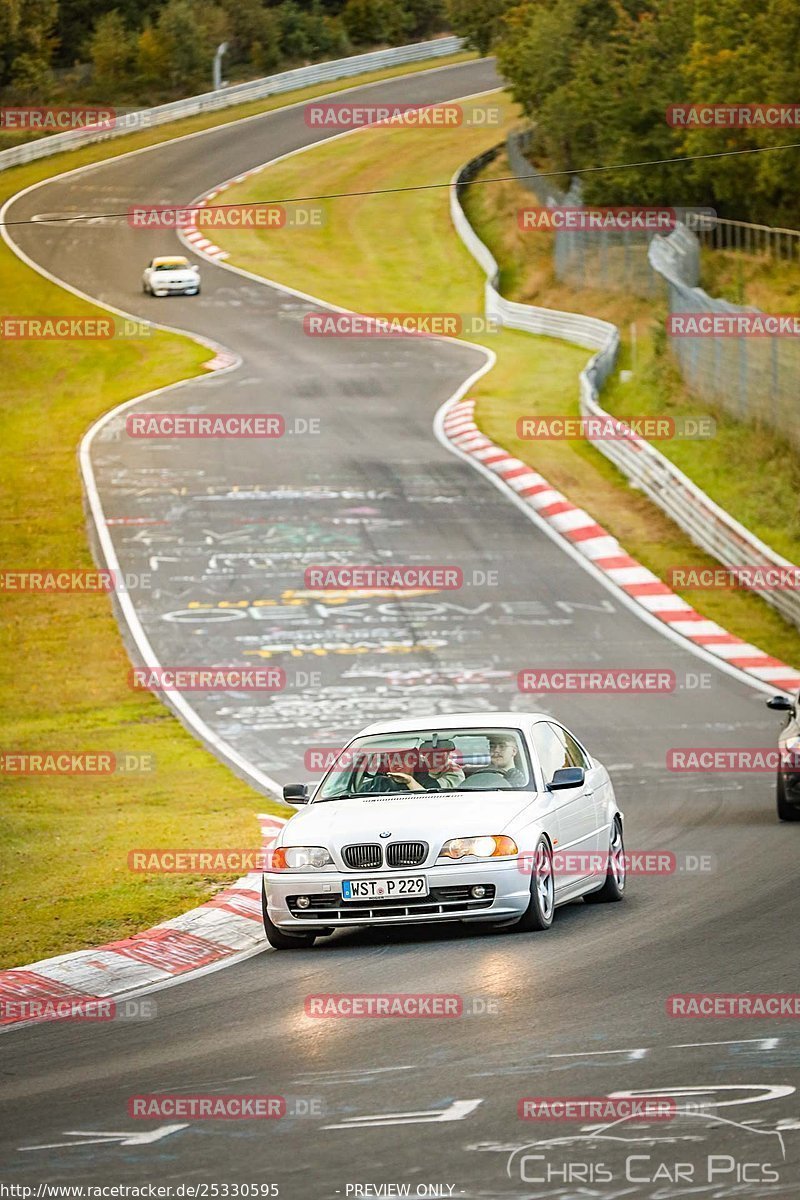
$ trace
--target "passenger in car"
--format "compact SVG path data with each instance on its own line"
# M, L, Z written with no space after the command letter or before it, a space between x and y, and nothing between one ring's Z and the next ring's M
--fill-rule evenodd
M456 749L454 741L448 739L439 739L436 743L432 741L424 742L419 746L419 767L412 772L389 771L388 773L394 781L404 783L410 791L451 790L459 787L464 782L465 774L453 757L453 753Z

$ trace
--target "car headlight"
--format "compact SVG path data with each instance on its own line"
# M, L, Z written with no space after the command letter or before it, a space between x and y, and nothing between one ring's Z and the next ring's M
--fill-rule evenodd
M518 854L518 847L513 839L504 835L482 835L477 837L457 838L448 840L441 849L439 856L456 860L469 856L483 858L514 855Z
M290 846L273 849L270 859L269 868L273 870L314 871L334 866L333 860L325 847L309 846Z

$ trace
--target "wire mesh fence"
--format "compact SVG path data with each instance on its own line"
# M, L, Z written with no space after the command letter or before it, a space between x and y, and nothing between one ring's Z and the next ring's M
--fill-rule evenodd
M800 319L796 323L797 333L771 335L759 331L765 325L758 310L737 305L710 296L700 288L692 286L692 274L685 275L681 243L697 242L695 235L682 228L667 238L653 240L650 251L650 259L654 269L667 281L669 316L667 323L667 338L684 379L692 392L708 399L742 421L763 425L780 432L800 449L800 430L796 420L800 405ZM737 335L729 330L746 323L752 331ZM701 314L710 314L714 320L703 322ZM691 329L698 329L698 336L691 336Z
M666 301L666 337L689 390L743 421L766 426L781 433L800 449L800 425L796 419L800 406L800 319L783 323L782 332L769 333L776 324L761 320L759 310L712 297L699 286L702 246L800 263L800 232L715 218L694 220L692 230L680 221L669 235L632 230L555 230L554 267L557 278L579 289L596 288ZM529 178L535 170L529 158L532 148L531 132L510 135L506 148L512 170L543 207L580 206L579 189L573 184L567 194L560 192L550 179Z
M559 280L580 289L589 288L618 291L645 297L664 296L664 283L649 264L647 251L654 233L643 230L618 228L576 229L555 230L555 273ZM512 170L522 184L544 208L580 209L582 205L580 182L574 177L566 193L558 188L551 178L537 178L529 156L534 146L532 130L508 135L506 150Z

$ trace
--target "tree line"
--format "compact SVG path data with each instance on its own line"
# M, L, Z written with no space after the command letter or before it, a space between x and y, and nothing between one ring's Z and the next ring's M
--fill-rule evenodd
M668 105L726 103L794 104L800 110L800 7L795 0L717 0L711 5L688 0L451 0L449 11L453 28L482 53L494 52L515 98L536 128L537 163L565 170L741 150L759 153L585 174L581 180L586 203L620 204L710 205L722 216L800 229L800 150L760 152L763 147L800 142L800 122L788 127L712 128L669 125L665 116Z
M379 44L396 45L437 35L447 24L445 0L21 0L0 0L0 93L5 101L20 104L44 103L66 98L100 104L153 104L210 89L213 55L220 42L229 43L224 62L225 76L237 79L253 78L294 65L348 55Z

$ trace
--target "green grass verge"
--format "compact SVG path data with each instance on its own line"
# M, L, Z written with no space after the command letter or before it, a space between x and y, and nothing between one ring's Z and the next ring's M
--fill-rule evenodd
M214 232L236 265L360 311L482 312L483 275L456 237L450 222L446 189L324 201L328 223L299 237L292 229ZM516 439L516 420L521 414L578 413L577 376L587 358L586 352L558 341L509 331L473 339L497 351L497 367L475 385L478 422L488 435L530 464L607 527L631 553L663 578L673 565L715 565L654 504L630 486L608 460L586 442L532 444ZM454 130L369 129L281 162L225 192L226 204L298 194L311 177L318 192L359 191L445 181L466 160L497 141L514 122L514 107L504 99L504 128L483 132L465 127ZM468 200L470 218L501 264L503 293L519 299L603 316L626 328L631 321L641 322L638 365L646 354L644 323L653 324L653 316L633 298L571 292L553 279L551 245L517 229L516 208L531 199L513 183L472 188ZM687 599L710 618L717 620L739 636L790 662L800 662L800 634L760 599L747 593L684 592ZM490 165L487 174L507 175L503 160ZM638 390L634 410L642 408Z
M144 876L127 871L128 850L138 847L257 846L259 834L256 811L288 811L265 800L206 752L151 695L131 692L127 685L128 662L107 597L0 593L1 711L5 751L96 750L153 755L156 768L149 774L61 778L0 776L2 799L0 866L6 917L0 937L0 966L11 966L132 934L207 898L225 882L224 877ZM0 416L5 476L0 502L0 543L5 570L91 567L75 453L81 436L99 415L132 396L200 373L210 353L187 338L156 331L148 338L102 342L3 342ZM428 62L366 75L179 122L0 173L0 200L59 172L287 104L383 78L431 68ZM102 311L47 282L0 243L0 288L18 316L99 316ZM434 66L471 58L461 54Z
M736 304L754 306L766 312L796 312L800 306L800 265L795 261L779 260L732 251L704 249L701 256L701 285L710 295L722 298Z

